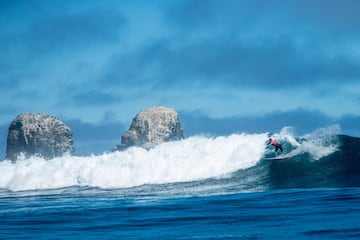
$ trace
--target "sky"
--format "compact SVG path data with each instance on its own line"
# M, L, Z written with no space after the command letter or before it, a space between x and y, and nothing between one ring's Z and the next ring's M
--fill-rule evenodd
M303 134L334 124L339 124L342 133L353 136L360 136L360 6L360 0L305 0L301 1L229 0L170 0L106 0L102 1L92 0L1 0L0 5L0 152L5 152L8 126L18 114L32 112L48 114L58 118L72 128L77 154L97 153L115 148L137 113L145 108L159 105L173 108L178 112L186 137L198 134L214 136L243 132L251 133L278 132L285 126L292 126L297 134Z

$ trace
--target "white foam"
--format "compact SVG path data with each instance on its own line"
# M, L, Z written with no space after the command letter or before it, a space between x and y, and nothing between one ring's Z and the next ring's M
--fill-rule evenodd
M262 134L236 134L214 138L198 136L191 137L181 141L171 142L162 144L150 150L134 147L121 152L105 153L101 155L81 157L73 156L66 156L49 160L45 160L39 157L32 157L28 159L21 158L14 163L8 160L0 162L0 188L16 191L24 190L53 189L74 186L84 186L106 188L125 188L149 184L158 184L200 180L209 178L230 176L229 173L254 166L264 157L268 133ZM299 139L294 137L293 129L286 127L278 134L271 135L281 143L285 142L295 148L291 155L308 153L316 160L337 150L337 145L333 138L339 133L339 126L335 125L327 128L320 129Z
M300 150L310 153L313 159L317 160L334 152L338 150L338 143L335 139L337 135L341 132L341 127L337 124L331 125L327 127L318 129L312 133L308 134L303 137L306 140L302 142Z
M290 127L285 127L281 130L279 134L273 134L274 138L278 139L281 142L286 142L290 144L295 150L291 151L291 153L286 155L289 157L295 156L304 153L308 153L311 155L312 159L317 160L334 152L338 150L338 143L333 139L340 133L341 129L340 126L336 124L324 128L320 128L311 133L305 135L297 139L294 135L294 129Z
M234 134L229 136L212 138L196 136L180 141L166 143L149 150L134 147L122 152L105 153L101 155L84 157L66 156L49 160L45 160L39 157L32 157L28 159L20 159L15 163L6 160L0 163L0 188L10 189L14 191L23 190L50 189L74 186L86 186L106 188L116 188L131 187L146 184L156 184L199 180L217 176L253 166L261 159L264 153L267 134Z

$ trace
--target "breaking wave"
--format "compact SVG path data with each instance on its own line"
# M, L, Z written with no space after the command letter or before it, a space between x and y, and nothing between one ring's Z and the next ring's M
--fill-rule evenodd
M8 160L0 162L0 188L12 191L54 189L72 187L92 187L104 189L114 189L140 187L146 185L177 184L192 185L196 182L197 186L201 185L203 189L217 188L223 191L235 191L260 190L279 187L283 187L275 175L281 178L288 169L279 167L283 165L301 163L315 164L323 159L336 153L341 145L337 139L338 129L332 126L301 137L295 137L291 128L284 128L280 133L274 134L267 133L257 134L234 134L227 136L213 137L195 136L179 141L165 143L149 150L133 147L126 150L106 153L100 155L84 156L65 156L48 160L38 157L25 158L19 159L14 163ZM266 143L269 136L275 138L283 144L284 150L292 154L289 160L275 162L263 161L264 157L272 153L266 149Z

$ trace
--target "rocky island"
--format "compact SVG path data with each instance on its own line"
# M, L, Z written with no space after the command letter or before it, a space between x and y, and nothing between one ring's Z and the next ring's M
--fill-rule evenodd
M139 112L132 121L131 125L128 131L123 134L121 138L121 144L118 145L118 150L122 150L132 146L137 146L142 147L148 149L154 147L159 144L170 141L180 140L184 138L183 134L183 130L177 113L173 108L160 107L153 107L145 109Z
M49 159L60 156L67 153L72 154L74 149L71 129L58 119L52 116L36 113L19 114L11 123L9 127L7 141L6 158L10 160L15 161L20 154L24 154L25 158L34 155L38 155L46 159Z

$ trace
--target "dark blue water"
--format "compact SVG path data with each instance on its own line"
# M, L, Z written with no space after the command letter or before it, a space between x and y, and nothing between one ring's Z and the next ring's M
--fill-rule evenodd
M5 191L1 192L0 203L0 239L7 239L360 239L360 188L314 189L298 189L274 190L262 192L226 194L203 196L167 196L167 193L151 193L151 186L146 186L141 189L109 190L72 188L49 191L12 193Z

